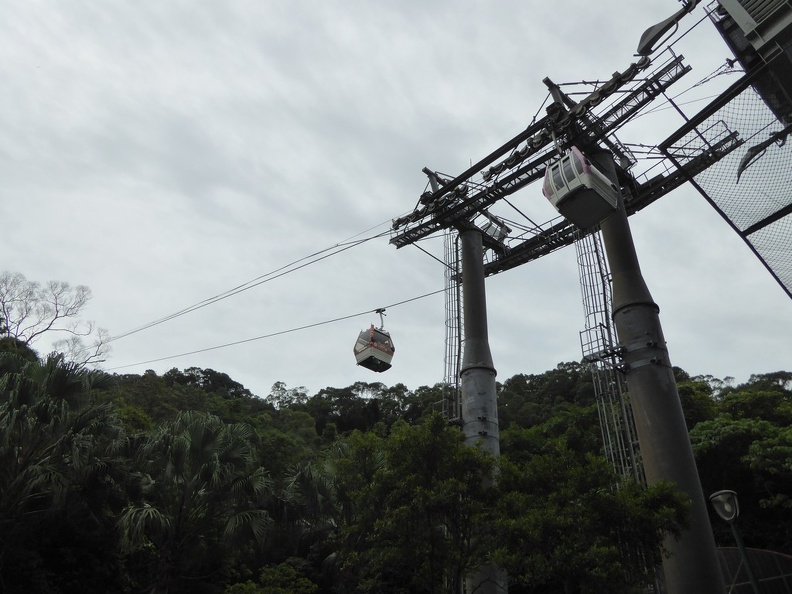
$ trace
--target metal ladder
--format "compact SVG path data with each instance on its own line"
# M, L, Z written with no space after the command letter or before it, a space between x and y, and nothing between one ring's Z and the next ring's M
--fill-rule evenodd
M632 412L628 396L624 392L622 373L620 369L622 361L612 317L612 296L611 279L599 231L586 234L578 231L575 243L577 255L585 320L585 328L580 334L583 359L590 367L596 398L605 455L620 476L635 478L637 482L645 483L645 479Z

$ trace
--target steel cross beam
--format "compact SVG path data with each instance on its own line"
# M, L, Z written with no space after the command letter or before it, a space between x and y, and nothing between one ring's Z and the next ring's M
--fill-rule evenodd
M554 157L556 143L565 148L577 141L594 145L602 141L619 153L618 146L607 137L635 116L659 94L691 69L682 64L683 56L674 56L599 116L594 116L590 111L631 81L652 62L645 56L622 72L615 73L611 79L577 104L564 97L568 111L559 103L553 104L544 117L456 177L423 194L416 209L410 214L393 221L394 234L389 242L398 248L406 246L443 229L469 225L472 219L492 204L543 177L547 162ZM550 241L541 251L542 255L557 242L556 232L543 232L525 242ZM482 173L484 184L472 181L473 176ZM635 183L629 173L622 171L625 181Z
M660 175L640 185L636 184L625 196L625 206L628 216L632 215L674 189L682 185L730 153L744 142L736 133L730 133L707 151L701 153L667 175ZM573 244L577 237L578 228L566 221L553 224L547 223L545 228L534 236L485 264L485 275L490 276L516 267L549 254L563 247ZM630 175L624 170L619 168L619 177Z

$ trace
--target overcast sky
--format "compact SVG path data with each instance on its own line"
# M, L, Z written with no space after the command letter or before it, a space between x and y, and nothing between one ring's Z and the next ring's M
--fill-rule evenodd
M0 219L2 223L2 267L38 281L57 279L90 286L94 296L85 315L118 336L340 243L386 233L392 219L412 210L426 183L422 167L457 174L526 127L547 97L544 76L559 82L605 79L629 66L642 31L679 9L674 0L557 0L553 2L411 1L79 1L26 0L6 3L0 23ZM315 392L327 386L342 387L358 381L431 385L444 379L444 303L442 293L388 309L386 322L397 348L393 369L380 375L356 366L351 348L359 331L378 319L372 314L216 350L153 362L149 361L333 320L443 289L443 265L413 246L397 250L383 236L184 316L116 341L104 367L123 374L196 366L225 372L262 397L277 380ZM792 303L747 247L693 189L685 185L630 219L647 283L659 307L672 362L690 372L746 380L749 374L792 369ZM518 373L540 373L563 361L579 360L583 316L574 247L486 280L491 344L499 381ZM678 45L693 70L674 92L688 88L731 57L714 28L705 21ZM543 222L555 215L535 183L514 196L514 202ZM630 142L658 143L675 128L659 115L643 117ZM420 244L442 258L442 238ZM703 4L683 22L683 30L704 16Z

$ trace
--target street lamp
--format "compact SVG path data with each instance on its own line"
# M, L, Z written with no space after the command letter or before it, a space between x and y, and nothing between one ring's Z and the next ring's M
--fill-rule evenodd
M739 504L736 492L731 490L721 490L714 493L709 496L710 501L718 516L729 524L738 547L742 562L745 566L747 574L751 583L754 594L761 594L761 589L751 567L745 547L740 534L736 527L735 521L739 515Z
M736 492L731 490L720 490L710 495L709 499L713 506L718 516L723 520L732 525L739 515L739 504L737 498Z

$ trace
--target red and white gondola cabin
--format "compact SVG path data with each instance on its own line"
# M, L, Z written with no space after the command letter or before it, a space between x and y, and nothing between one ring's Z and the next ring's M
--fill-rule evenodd
M395 350L390 334L382 329L376 327L372 324L370 328L361 332L354 346L353 350L358 365L365 367L376 372L383 372L392 367L391 363Z

